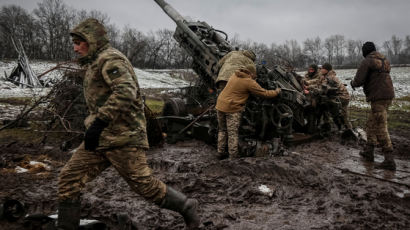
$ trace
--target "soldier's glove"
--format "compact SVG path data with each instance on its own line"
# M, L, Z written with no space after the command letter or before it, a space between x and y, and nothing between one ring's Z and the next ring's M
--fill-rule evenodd
M108 127L108 123L98 118L96 118L89 128L86 130L84 138L85 150L94 151L99 145L99 138L104 128Z
M275 90L277 94L278 97L281 93L281 88L277 87L279 88L276 88Z
M353 90L355 90L355 87L353 85L353 79L352 81L351 79L350 84Z

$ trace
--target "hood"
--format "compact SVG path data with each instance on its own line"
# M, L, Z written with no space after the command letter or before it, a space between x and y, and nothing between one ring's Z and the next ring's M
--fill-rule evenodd
M252 78L252 74L247 70L245 69L240 69L236 71L235 70L235 75L240 78Z
M336 72L334 70L330 70L325 76L327 77L332 76L336 76Z
M243 55L249 58L253 61L257 60L256 59L256 56L254 52L250 50L245 50L241 51Z
M80 64L84 64L89 62L95 59L98 52L100 50L110 42L108 38L107 33L104 27L97 19L89 18L82 22L73 29L70 33L70 35L76 35L82 38L88 42L89 48L87 55L79 58Z
M370 53L365 57L373 58L384 59L385 57L384 55L376 51L374 51Z

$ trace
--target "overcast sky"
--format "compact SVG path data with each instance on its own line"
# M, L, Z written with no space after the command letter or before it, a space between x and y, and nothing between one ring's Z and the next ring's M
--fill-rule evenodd
M295 39L301 42L307 38L312 38L318 36L323 39L333 34L341 34L350 39L372 40L380 44L384 41L390 39L393 34L403 38L406 35L410 35L409 25L410 21L410 0L274 0L167 0L172 6L184 16L188 16L193 19L205 21L215 28L225 31L231 37L237 34L241 40L250 40L269 44L273 42L282 43L287 40ZM66 4L75 9L98 10L108 14L112 22L121 28L126 25L132 26L143 32L153 31L164 28L175 29L175 25L171 19L167 17L160 7L152 0L118 0L114 1L94 0L63 0ZM0 0L0 6L11 4L22 6L30 11L37 7L37 3L43 0Z

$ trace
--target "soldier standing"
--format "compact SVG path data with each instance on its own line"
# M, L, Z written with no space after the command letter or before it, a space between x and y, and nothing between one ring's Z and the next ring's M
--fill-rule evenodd
M256 58L256 56L252 51L248 50L243 50L241 51L232 51L227 54L219 61L217 65L219 70L218 76L215 82L218 88L219 92L223 90L223 89L226 85L230 77L240 68L245 66L249 64L254 64L254 62Z
M144 110L137 78L130 62L122 53L110 46L105 27L95 19L86 19L70 32L74 45L74 51L80 56L79 62L86 70L83 84L84 94L89 111L89 115L84 122L87 129L85 135L84 140L60 172L58 184L58 221L57 225L59 229L78 229L80 217L80 192L87 182L91 181L108 167L112 165L125 180L131 189L146 199L164 208L179 212L183 217L188 227L193 228L199 226L199 218L197 214L198 202L173 189L154 177L147 163L145 152L148 147Z
M367 143L364 150L359 153L366 160L372 162L374 161L374 149L378 142L381 145L384 156L384 161L375 167L390 170L396 170L396 165L393 156L393 149L388 130L387 123L387 113L388 109L391 104L394 97L394 89L390 73L391 68L388 60L381 54L377 52L373 42L366 42L362 47L362 51L365 58L361 63L354 78L351 82L352 88L363 86L363 90L366 96L366 100L370 102L371 108L371 113L367 121Z
M229 158L234 158L238 157L238 131L242 112L250 93L259 96L267 98L275 98L280 92L280 88L273 90L267 90L262 88L255 80L257 76L255 64L252 63L240 68L230 77L225 87L219 96L216 105L218 121L218 153L220 158L224 158L228 155L226 152L226 146L228 145Z

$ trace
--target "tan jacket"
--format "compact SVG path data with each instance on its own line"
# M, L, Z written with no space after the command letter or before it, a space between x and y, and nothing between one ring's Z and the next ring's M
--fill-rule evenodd
M278 95L278 91L274 90L267 90L261 87L249 74L242 70L243 71L237 71L230 77L228 82L226 86L219 96L217 100L216 109L220 111L228 113L232 113L242 111L245 105L250 93L254 95L263 97L268 98L273 98Z

